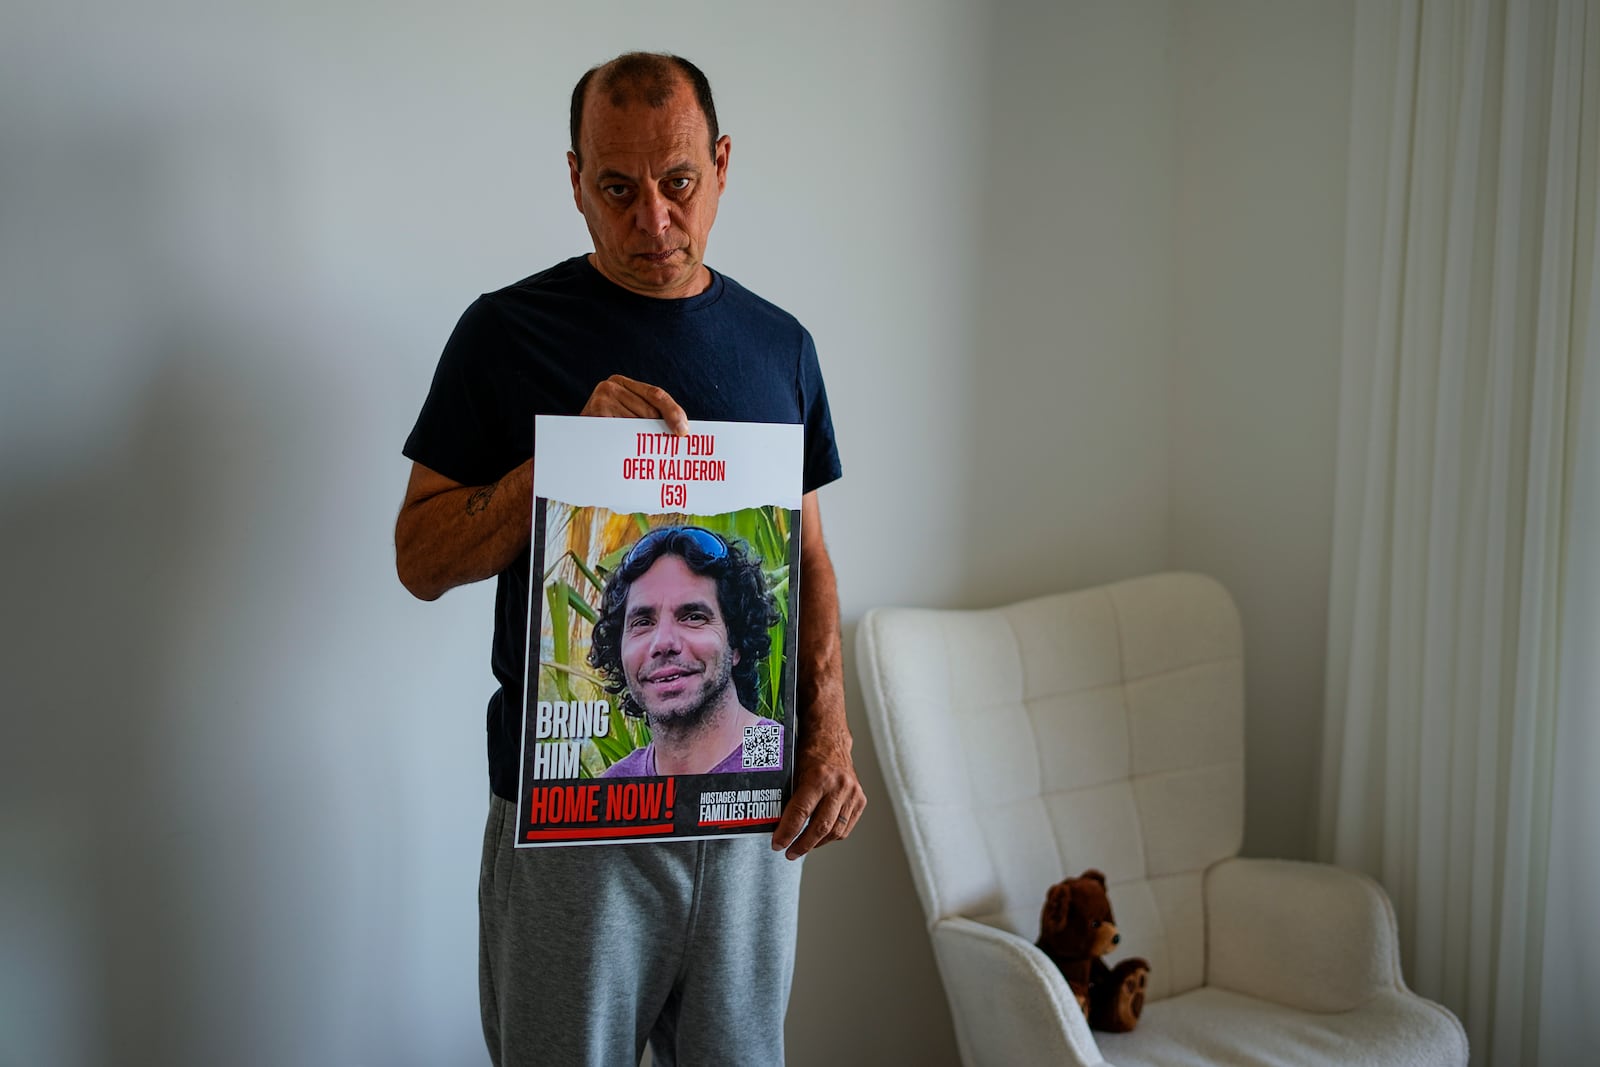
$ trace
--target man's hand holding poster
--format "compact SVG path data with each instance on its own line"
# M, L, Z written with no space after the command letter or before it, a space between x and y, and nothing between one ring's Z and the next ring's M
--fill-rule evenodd
M791 791L794 743L794 651L798 630L802 428L797 425L696 422L688 435L667 434L659 421L537 416L535 432L532 574L543 595L531 596L520 797L518 847L716 837L773 830Z

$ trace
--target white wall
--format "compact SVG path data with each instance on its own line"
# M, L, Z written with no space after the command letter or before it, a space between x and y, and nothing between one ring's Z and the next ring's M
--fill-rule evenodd
M972 477L962 502L966 522L963 600L974 607L1161 570L1168 556L1168 427L1162 417L1168 393L1176 110L1171 13L1166 2L1073 4L1020 0L996 5L985 161L979 331L968 369L972 422Z
M1170 26L1166 3L1072 4L1009 0L988 5L954 69L927 64L939 77L983 75L977 100L960 117L982 126L981 142L951 142L952 116L936 114L925 145L933 149L932 170L904 167L903 182L915 184L962 174L965 196L938 203L932 213L879 203L896 245L924 234L935 238L930 277L957 281L893 312L874 344L826 369L845 454L846 478L824 496L825 521L839 570L851 707L862 707L853 654L855 622L866 608L886 604L981 606L1163 568L1169 507L1166 438L1168 255L1171 242L1173 73L1167 55ZM807 872L795 1006L791 1011L791 1057L802 1051L794 1016L814 996L839 1029L821 1045L847 1064L954 1065L957 1059L945 1003L870 735L857 712L856 765L875 807L845 849L821 855ZM913 270L915 261L895 254L884 270Z
M1340 208L1339 57L1342 3L1302 4L1306 27L1261 5L930 0L778 6L621 3L598 13L531 5L164 4L8 12L0 29L0 696L0 1064L434 1064L484 1062L476 1017L475 875L485 798L482 735L492 591L479 586L419 605L393 580L391 526L407 468L399 452L446 334L470 298L586 247L564 186L565 97L584 66L633 46L683 51L710 73L735 153L711 257L717 266L795 311L818 336L847 474L822 497L851 639L860 612L878 603L984 604L1179 564L1216 572L1238 592L1250 627L1252 700L1290 715L1251 713L1251 841L1302 852L1292 827L1310 786L1271 766L1314 717L1321 642L1315 581L1332 466L1327 277L1339 277L1329 203ZM870 738L859 728L857 761L874 806L851 842L808 859L789 1041L791 1063L955 1063L953 1038ZM1312 186L1309 221L1273 185L1275 173ZM1281 524L1266 552L1257 524ZM1257 478L1294 512L1279 516Z
M1310 858L1312 809L1320 757L1338 387L1353 4L1348 0L1230 0L1181 6L1178 25L1179 117L1171 404L1172 566L1212 574L1231 590L1242 612L1247 665L1246 854Z

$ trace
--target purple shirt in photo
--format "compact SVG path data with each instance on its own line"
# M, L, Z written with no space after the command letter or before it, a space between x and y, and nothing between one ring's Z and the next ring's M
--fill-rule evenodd
M783 737L781 724L766 718L760 718L754 726L771 726L777 728L775 752L778 756L770 763L749 767L744 766L743 759L745 748L743 744L737 746L721 761L706 773L718 774L745 771L780 769L782 765ZM602 777L653 777L659 774L656 766L654 742L637 749L612 765L603 772Z

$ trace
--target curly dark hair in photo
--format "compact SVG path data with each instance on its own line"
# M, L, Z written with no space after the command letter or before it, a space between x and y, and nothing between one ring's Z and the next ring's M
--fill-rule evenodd
M768 587L760 558L752 556L743 544L695 526L659 527L642 536L607 580L598 619L594 625L588 662L603 677L605 691L621 697L621 709L630 716L643 717L643 712L627 694L621 652L628 593L632 583L645 574L664 554L680 556L692 572L715 579L719 606L727 630L730 648L739 654L731 673L740 704L752 710L758 707L758 665L770 652L769 628L780 620L774 596Z

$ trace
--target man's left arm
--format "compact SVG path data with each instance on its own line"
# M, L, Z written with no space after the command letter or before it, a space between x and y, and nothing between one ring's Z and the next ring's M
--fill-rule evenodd
M855 773L851 756L853 744L845 715L839 604L833 567L823 540L819 508L814 490L802 498L800 578L800 629L798 641L797 688L801 711L797 736L794 790L772 839L772 848L784 850L791 861L822 845L845 838L858 822L867 800Z

